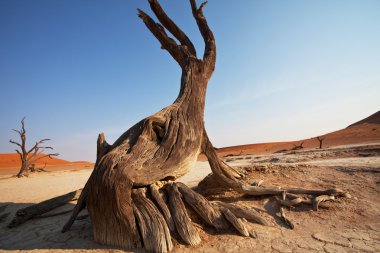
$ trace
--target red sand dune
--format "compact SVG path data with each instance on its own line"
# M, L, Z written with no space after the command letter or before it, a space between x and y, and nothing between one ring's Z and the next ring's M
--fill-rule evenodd
M351 125L344 129L322 135L325 138L323 142L323 147L330 147L335 146L356 144L375 143L380 143L380 110L374 114L366 118ZM245 154L257 154L272 153L280 150L287 149L287 150L292 149L295 145L299 145L302 141L304 148L319 148L319 141L314 137L302 140L285 142L261 143L226 147L218 149L218 154L221 156ZM199 159L204 160L203 155Z
M355 144L376 143L380 143L380 111L376 112L376 113L341 130L322 135L325 138L323 142L323 147L330 147L335 146ZM303 142L303 148L319 148L319 143L315 136L311 138L303 140L284 142L263 143L242 145L222 148L218 149L219 156L235 155L258 154L271 153L285 149L293 149L294 145L298 145ZM75 162L71 162L56 158L43 158L36 163L37 167L43 167L45 164L54 170L63 170L69 168L83 167L88 168L93 166L93 163L83 161ZM20 168L21 162L18 154L0 154L0 174L4 174L6 169L10 169L14 170ZM204 160L205 158L202 154L198 160Z
M92 169L94 164L89 162L84 161L80 161L72 162L57 158L54 157L52 158L45 157L35 163L37 168L43 168L47 171L56 171L69 170L88 169ZM20 156L16 153L9 153L7 154L0 154L0 175L13 175L17 174L21 166ZM44 156L42 154L38 156Z
M19 167L21 166L20 156L16 153L7 153L5 154L0 154L0 168ZM46 157L37 161L36 164L37 166L42 165L40 166L49 165L62 165L72 163L70 162L62 159L56 158L55 157L51 158ZM43 156L45 154L40 154L39 157Z
M380 111L377 112L366 118L355 123L350 125L349 127L366 123L371 124L380 124Z

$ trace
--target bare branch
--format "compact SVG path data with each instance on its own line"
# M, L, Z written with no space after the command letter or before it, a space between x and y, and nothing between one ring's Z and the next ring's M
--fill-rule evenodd
M52 151L53 148L49 146L45 146L47 147L43 146L44 147L41 146L37 147L40 149L51 149Z
M204 40L205 44L205 49L203 59L205 62L210 64L211 70L212 72L215 66L216 54L216 48L214 36L211 30L208 25L203 13L203 9L208 1L202 3L198 9L195 0L190 0L193 15L197 23L200 32Z
M24 121L25 119L25 117L23 117L21 121L22 127L22 133L25 134L26 133Z
M164 27L180 41L182 46L186 46L189 52L195 57L196 57L196 51L194 45L184 32L169 18L157 0L149 0L150 6L152 10L158 19Z
M43 158L47 157L52 158L52 156L57 156L60 154L58 153L55 153L51 154L47 154L43 156L37 157L35 157L37 158L30 161L29 160L28 158L28 161L29 163L35 163L37 161L42 159ZM36 155L40 154L42 153L39 153Z
M22 154L18 149L14 150L19 154L20 158L21 161L23 158Z
M46 146L48 147L43 147L37 146L34 150L33 154L29 153L28 154L27 153L28 157L27 161L30 163L31 163L34 157L38 157L38 155L42 154L45 149L53 149L52 147Z
M41 140L36 142L36 144L27 152L28 154L32 152L34 150L38 148L42 148L44 147L40 147L37 145L44 143L46 141L51 140L49 139L43 139Z
M21 148L22 148L22 145L21 144L17 142L12 140L11 138L9 141L9 142L18 146Z
M22 133L21 131L16 129L11 129L16 132L17 132L21 137Z
M170 38L166 33L164 29L160 24L155 22L151 17L144 12L142 10L138 9L138 16L142 19L146 26L159 41L161 43L161 47L169 52L172 57L178 62L182 69L183 67L184 69L186 62L187 56L183 48L177 45L174 39Z

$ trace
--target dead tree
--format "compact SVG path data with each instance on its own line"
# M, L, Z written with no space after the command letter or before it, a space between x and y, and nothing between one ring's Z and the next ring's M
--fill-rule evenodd
M9 142L18 146L19 148L15 150L19 154L21 162L21 167L16 177L20 177L27 176L31 171L31 167L33 170L34 163L46 157L52 158L54 156L58 156L58 153L54 153L44 154L43 152L47 150L52 150L53 148L49 146L41 146L47 141L51 139L44 139L37 141L33 147L29 149L26 148L26 133L24 121L25 119L24 117L21 121L21 130L12 129L20 135L21 143L15 141L11 139Z
M303 141L298 145L294 144L293 146L295 146L291 149L294 150L299 150L304 148L303 145L304 141Z
M171 105L137 123L124 133L111 145L106 142L103 134L99 135L97 145L97 158L94 169L81 194L70 218L63 228L63 232L68 230L81 210L86 206L90 216L95 240L102 244L113 245L129 248L142 247L153 252L166 252L172 249L171 233L175 233L188 245L198 244L201 239L187 212L187 208L191 207L207 224L219 230L234 229L244 236L255 235L247 230L245 216L250 215L237 208L232 208L227 205L215 205L183 184L172 182L188 172L201 152L205 154L210 164L214 178L226 187L242 193L256 196L265 195L281 195L285 192L294 195L301 194L342 196L343 192L337 189L323 190L310 190L295 188L263 187L250 185L239 179L241 176L239 172L222 161L218 156L205 131L204 122L205 99L207 84L214 70L216 58L216 48L214 36L207 23L203 13L204 3L197 7L195 0L190 0L192 13L205 43L204 55L199 59L193 44L187 36L167 15L156 0L149 0L150 7L160 23L158 23L142 10L138 10L138 15L160 43L162 48L169 53L182 69L181 85L178 97ZM257 218L251 220L259 220L261 224L268 224L261 219ZM176 41L167 34L172 33Z
M319 149L322 149L323 142L325 138L326 137L321 136L317 136L319 137L316 137L319 142Z

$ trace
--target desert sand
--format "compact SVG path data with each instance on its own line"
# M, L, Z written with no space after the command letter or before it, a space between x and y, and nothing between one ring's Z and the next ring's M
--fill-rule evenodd
M304 149L291 151L293 144L298 142L260 144L219 149L219 153L228 164L239 167L248 173L244 179L248 182L264 179L263 186L280 186L312 188L328 188L337 187L349 193L352 197L322 203L318 211L314 211L311 206L302 205L286 210L288 218L296 225L292 231L279 217L279 207L273 198L245 196L228 190L207 195L209 200L221 200L247 206L258 210L271 225L266 227L256 224L252 225L258 238L248 238L239 236L233 231L219 232L207 226L195 217L194 221L199 230L203 243L194 247L185 246L180 242L174 241L175 247L173 252L331 252L380 252L380 124L358 124L327 135L324 149L317 149L317 141L313 139L305 140ZM91 172L91 165L87 163L62 163L45 167L48 172L35 173L26 178L14 178L10 169L2 168L3 174L0 180L0 206L7 206L1 214L10 213L0 224L0 251L23 252L121 252L128 251L98 244L93 239L90 219L86 217L76 221L69 232L64 234L60 232L70 213L47 218L33 219L11 230L7 226L18 209L83 187ZM195 188L201 180L211 172L207 162L199 160L190 172L179 180ZM50 214L72 209L75 203L70 203L51 211ZM198 190L206 194L201 185ZM139 249L131 252L144 252ZM86 215L85 210L79 216ZM275 152L282 149L287 151Z

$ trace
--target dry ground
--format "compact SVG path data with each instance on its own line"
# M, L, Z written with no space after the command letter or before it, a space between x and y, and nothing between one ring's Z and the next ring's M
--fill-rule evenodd
M295 225L295 230L289 229L278 217L278 206L272 198L261 198L244 196L231 192L226 192L209 196L210 200L219 199L261 209L264 217L273 224L268 227L254 225L258 238L244 238L232 232L221 234L210 228L205 228L205 232L199 229L203 242L195 247L188 247L176 242L174 252L299 252L380 252L380 144L370 144L330 148L321 150L313 149L272 154L232 156L223 158L230 164L244 168L249 173L245 180L251 181L259 179L265 179L263 186L272 185L311 188L325 188L338 187L350 193L353 198L323 203L319 211L313 211L310 206L302 205L286 212ZM42 219L35 219L13 229L5 228L17 209L82 187L90 174L90 170L80 170L76 171L59 171L35 174L28 178L0 178L0 206L7 204L5 211L12 213L0 225L0 250L10 251L61 252L112 252L121 250L99 245L92 240L91 223L89 219L77 220L69 232L63 234L59 232L70 214ZM190 173L180 180L194 187L210 171L207 163L199 161ZM71 203L51 212L57 212L73 208ZM204 224L198 224L200 229Z

